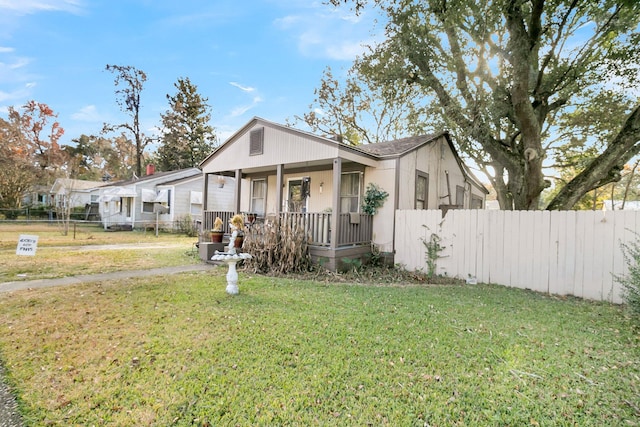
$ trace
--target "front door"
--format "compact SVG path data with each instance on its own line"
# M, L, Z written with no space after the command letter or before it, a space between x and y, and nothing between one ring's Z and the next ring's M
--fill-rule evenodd
M307 208L306 204L307 200L306 196L303 193L303 182L301 179L289 180L288 191L288 212L306 212Z

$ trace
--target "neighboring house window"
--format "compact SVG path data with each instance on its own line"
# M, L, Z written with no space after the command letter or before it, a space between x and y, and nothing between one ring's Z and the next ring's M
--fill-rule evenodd
M460 186L456 186L456 205L461 208L465 207L464 206L464 196L465 190L464 192L464 187Z
M154 203L152 202L143 202L142 211L142 212L147 213L153 213L154 211Z
M91 195L91 200L90 198L91 203L98 203L99 195Z
M124 213L126 217L131 217L132 199L133 198L127 197L123 197L125 198L121 198L121 202L120 204L119 211L122 215Z
M249 155L259 155L263 154L264 132L264 127L263 127L250 131L250 150Z
M360 209L361 175L359 171L354 173L345 173L341 175L340 202L340 213L359 212Z
M472 195L471 198L471 209L483 209L483 200L481 197L474 195Z
M415 205L415 209L428 209L428 174L418 171L417 170L416 177L416 184Z
M191 191L190 194L190 211L191 215L200 215L202 212L202 192L196 191Z
M144 213L154 213L154 203L157 197L156 191L149 189L144 189L144 187L141 191L142 211Z
M267 184L266 179L256 179L251 181L251 211L259 215L264 215L266 208L266 198Z

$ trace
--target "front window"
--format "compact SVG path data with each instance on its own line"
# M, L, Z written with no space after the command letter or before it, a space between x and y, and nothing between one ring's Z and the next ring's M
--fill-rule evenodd
M267 184L266 179L256 179L251 181L251 211L259 215L264 215L266 210L266 196Z
M465 192L464 187L460 186L456 186L456 204L458 208L463 208L464 206L464 200Z
M416 179L415 209L427 209L428 205L428 174L417 172Z
M471 198L471 209L483 209L483 200L482 198L475 195L472 195Z
M154 211L154 203L152 202L143 202L142 211L145 213L153 213Z
M360 209L361 175L358 171L354 173L346 173L342 174L341 178L340 201L340 213L359 212Z

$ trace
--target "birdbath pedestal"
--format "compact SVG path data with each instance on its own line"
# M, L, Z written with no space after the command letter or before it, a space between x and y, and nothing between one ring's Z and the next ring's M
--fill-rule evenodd
M240 261L253 258L249 253L238 253L220 252L216 251L216 253L212 256L211 260L216 261L221 261L227 264L229 269L226 276L227 282L226 292L231 295L235 295L239 293L238 282L238 274L236 268L236 264Z

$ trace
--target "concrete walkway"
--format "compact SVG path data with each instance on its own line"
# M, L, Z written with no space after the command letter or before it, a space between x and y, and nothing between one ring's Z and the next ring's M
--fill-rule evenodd
M167 267L144 270L119 271L115 272L50 279L44 279L20 281L4 282L0 283L0 292L5 292L61 286L72 285L110 280L127 279L127 278L174 274L187 272L206 271L215 268L215 265L202 263L201 264ZM17 410L17 404L15 398L11 393L4 380L4 368L0 364L0 427L22 427L23 425L21 418Z
M5 292L29 289L34 289L58 286L72 285L109 280L127 279L127 278L174 274L178 273L209 270L216 267L214 265L202 263L203 264L188 265L158 268L143 270L138 270L120 271L105 273L86 275L73 276L51 279L41 279L20 281L0 282L0 292Z

